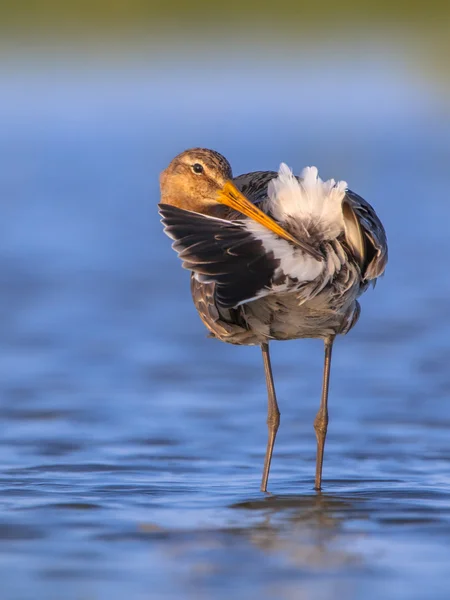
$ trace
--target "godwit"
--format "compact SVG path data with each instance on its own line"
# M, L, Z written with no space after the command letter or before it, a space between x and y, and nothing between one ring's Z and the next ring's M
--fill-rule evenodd
M233 344L260 345L262 352L268 395L268 441L260 490L266 491L272 455L280 417L273 381L269 351L269 341L303 338L320 338L324 340L325 354L321 402L314 424L317 440L315 488L321 490L324 449L328 423L328 392L332 348L336 334L346 334L358 320L361 309L357 299L385 270L388 253L385 231L372 206L348 188L346 182L322 181L315 167L306 167L299 178L283 163L278 172L253 172L233 178L230 163L220 154L210 149L194 148L177 155L160 177L161 193L160 213L166 234L174 240L173 247L191 274L191 290L194 303L203 322L215 338Z

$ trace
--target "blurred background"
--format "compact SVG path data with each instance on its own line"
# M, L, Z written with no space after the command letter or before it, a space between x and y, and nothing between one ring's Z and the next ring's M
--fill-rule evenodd
M450 4L427 2L278 2L82 1L75 3L21 1L0 6L0 429L0 564L2 599L229 598L386 598L391 599L448 598L450 511L450 384L449 173L450 157ZM298 173L306 165L317 165L322 177L341 179L375 206L389 233L390 259L386 275L363 299L359 326L335 345L323 494L313 493L315 446L313 420L320 400L322 343L310 340L272 344L273 365L282 417L270 479L271 497L258 493L266 440L266 393L259 349L233 347L208 339L190 299L189 279L162 232L156 207L159 197L158 176L175 154L194 145L214 148L229 158L235 173L276 168L284 160Z

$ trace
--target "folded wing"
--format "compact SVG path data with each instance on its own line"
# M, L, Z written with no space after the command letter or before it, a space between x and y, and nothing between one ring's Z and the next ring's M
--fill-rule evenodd
M386 234L383 226L372 206L360 196L348 189L343 202L343 209L346 239L354 255L360 264L362 277L366 281L374 280L383 274L388 260L388 252Z
M183 263L183 267L194 272L199 282L216 282L215 297L218 306L225 308L234 307L256 297L260 291L270 286L278 261L265 253L262 242L249 233L242 222L232 222L184 210L170 205L160 204L159 208L165 233L174 240L173 246Z
M286 285L301 286L303 281L310 281L323 267L321 263L307 256L287 242L263 227L249 220L229 221L185 210L166 204L160 204L159 209L166 234L174 240L173 246L183 263L183 267L195 273L197 280L204 283L215 282L215 301L220 308L232 308L278 290L286 291Z

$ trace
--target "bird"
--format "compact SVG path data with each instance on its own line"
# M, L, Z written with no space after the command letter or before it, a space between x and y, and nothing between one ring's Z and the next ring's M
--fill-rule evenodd
M299 177L283 162L278 171L251 172L234 177L229 161L217 151L204 148L192 148L177 155L160 175L160 202L158 206L164 231L173 241L172 246L182 261L182 266L190 272L191 292L194 304L211 337L235 345L260 345L268 394L267 415L268 437L260 489L266 493L275 440L280 422L280 412L276 395L269 351L270 341L318 337L324 344L324 361L321 401L314 423L317 442L314 488L321 491L324 450L328 425L328 395L333 344L337 335L345 335L355 326L360 314L359 297L384 273L389 256L385 230L373 207L360 196L349 189L345 181L321 180L316 167L305 167Z

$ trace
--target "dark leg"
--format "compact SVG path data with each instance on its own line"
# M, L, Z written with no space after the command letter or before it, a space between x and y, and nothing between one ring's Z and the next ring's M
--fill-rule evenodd
M273 450L276 436L280 421L280 414L277 402L276 397L272 374L268 343L261 344L266 381L268 396L268 414L267 418L268 432L268 440L265 458L262 481L261 487L261 491L266 492L269 473Z
M328 423L328 397L330 370L331 364L332 348L334 340L334 336L325 339L325 352L322 393L320 407L314 422L314 427L316 432L317 442L316 472L315 479L315 489L320 491L322 479L322 469L324 453L324 449Z

